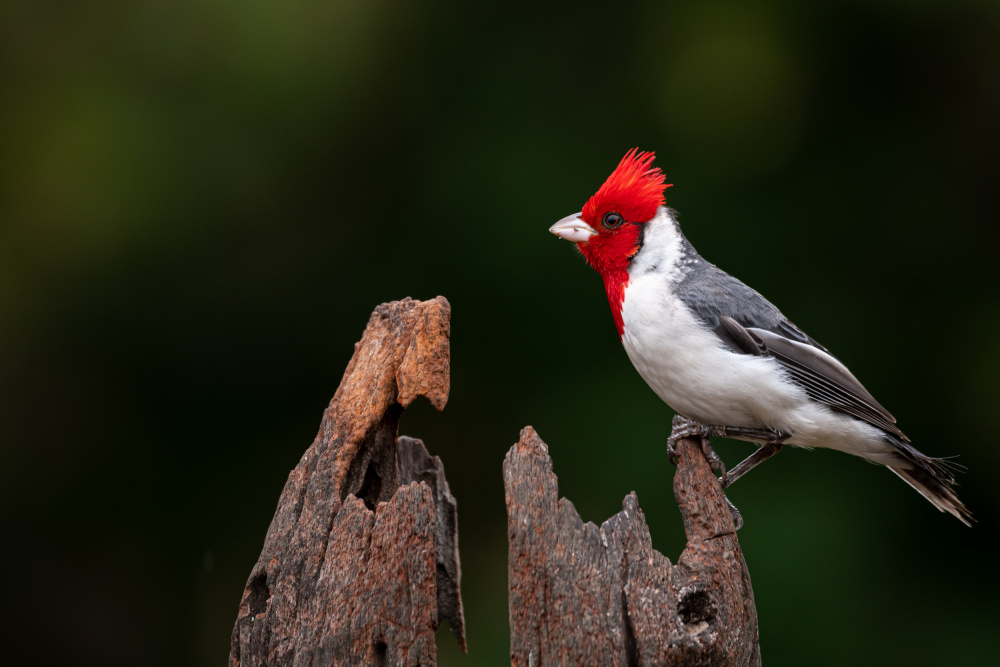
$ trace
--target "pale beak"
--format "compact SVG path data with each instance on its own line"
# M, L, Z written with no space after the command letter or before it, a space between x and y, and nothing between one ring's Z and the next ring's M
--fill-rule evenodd
M550 232L564 239L577 243L586 243L590 238L597 233L590 225L580 218L580 213L576 213L560 220L549 228Z

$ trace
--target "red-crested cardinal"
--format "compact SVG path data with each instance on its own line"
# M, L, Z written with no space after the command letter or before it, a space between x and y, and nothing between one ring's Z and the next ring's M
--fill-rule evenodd
M895 424L895 418L877 402L844 365L789 320L763 296L702 258L681 232L675 211L664 206L665 179L660 169L651 166L655 155L632 149L579 213L564 218L550 228L551 232L574 243L603 280L617 331L631 362L653 391L677 413L669 441L670 453L679 437L700 436L710 459L721 472L724 488L757 464L778 452L783 444L839 450L888 467L938 508L970 526L971 514L953 491L954 479L945 462L919 453ZM731 437L760 444L758 451L727 473L708 443L709 436Z

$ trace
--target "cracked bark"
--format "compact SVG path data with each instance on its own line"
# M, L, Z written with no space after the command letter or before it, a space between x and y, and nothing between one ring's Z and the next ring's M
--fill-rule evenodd
M757 620L750 581L723 492L695 440L681 440L677 446L680 459L673 486L687 534L687 545L676 565L652 548L650 535L634 492L625 497L622 511L599 526L583 522L570 501L560 497L547 447L530 426L506 456L503 468L508 512L509 609L512 665L760 665Z
M449 393L449 304L441 296L429 302L399 301L377 307L323 418L317 437L290 474L258 560L248 578L231 638L230 665L435 665L437 624L447 619L463 651L465 646L455 506L439 458L430 456L419 440L396 435L401 412L420 394L441 410ZM625 498L622 511L600 526L584 524L568 499L560 499L547 448L529 426L503 463L508 509L511 660L514 665L579 664L608 665L760 665L760 657L752 589L725 499L696 441L681 440L675 490L689 541L676 566L652 548L650 535L634 493Z
M449 396L450 305L442 296L424 303L406 299L376 307L321 423L317 436L287 480L258 560L245 587L231 641L230 666L341 664L433 665L436 661L435 633L440 621L447 620L463 651L465 644L457 538L457 514L440 459L429 456L421 441L396 435L401 411L421 394L440 411Z

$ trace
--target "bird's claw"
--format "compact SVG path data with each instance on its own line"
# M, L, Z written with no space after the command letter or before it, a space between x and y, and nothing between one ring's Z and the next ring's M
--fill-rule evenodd
M718 434L718 427L706 425L678 414L673 417L671 434L668 439L667 452L671 462L676 466L678 459L676 444L681 438L698 437L700 441L703 453L713 470L720 472L720 482L724 482L726 478L726 468L724 463L711 446L710 437Z
M720 473L719 480L723 487L726 487L727 470L725 465L720 456L714 450L711 445L709 437L704 437L701 442L703 454L710 465L712 469Z
M676 444L682 438L697 437L700 441L702 452L712 469L720 473L719 481L723 489L728 486L728 475L726 467L720 456L712 448L710 438L715 435L726 435L719 427L702 424L677 413L673 418L671 435L668 439L667 448L668 457L675 467L678 463L678 456ZM736 530L741 529L744 522L741 514L734 504L724 496L732 515Z
M667 447L667 451L668 459L673 466L677 467L679 463L679 455L676 448L672 442L668 441Z
M675 414L672 421L672 427L671 434L668 439L668 446L675 445L678 440L692 436L707 437L711 436L711 428L701 423L686 417L680 414Z
M736 531L740 530L743 526L744 522L741 514L737 507L728 499L728 497L724 496L727 504L731 512L734 522Z
M672 429L667 444L667 451L668 459L675 468L679 462L679 455L676 445L679 440L694 435L701 437L701 432L699 429L702 425L677 413L672 420Z

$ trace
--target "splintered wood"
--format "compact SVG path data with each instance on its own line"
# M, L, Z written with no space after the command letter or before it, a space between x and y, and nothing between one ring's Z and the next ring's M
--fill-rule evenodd
M447 620L463 651L465 643L456 507L439 458L430 456L421 441L397 435L398 420L405 407L422 394L441 410L448 399L450 364L450 306L443 296L423 303L405 299L377 307L321 423L318 435L287 480L258 560L245 587L231 640L230 667L348 665L435 666L435 633L441 621ZM508 512L509 611L512 665L528 667L547 665L760 665L757 620L750 580L723 492L695 440L681 440L674 488L687 536L687 546L675 565L655 550L634 492L624 499L623 510L600 526L583 522L570 501L560 498L546 443L528 426L502 464Z
M750 580L724 495L697 442L683 439L679 444L680 464L675 475L674 492L681 510L688 542L676 566L652 548L650 534L634 493L624 499L623 510L600 526L583 522L570 501L560 497L547 446L529 426L506 456L503 468L508 512L509 613L511 634L511 663L516 666L557 665L760 665L757 620Z
M439 458L429 456L420 440L397 436L398 420L404 408L422 394L440 411L448 399L450 364L450 306L442 296L427 302L404 300L381 305L374 312L324 416L317 436L287 480L258 560L245 587L231 641L230 666L248 667L261 665L433 665L436 661L435 633L440 621L447 620L463 650L465 645L458 551L456 508Z

